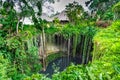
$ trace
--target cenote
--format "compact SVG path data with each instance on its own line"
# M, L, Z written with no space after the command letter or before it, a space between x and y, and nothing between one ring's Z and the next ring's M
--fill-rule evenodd
M120 80L120 0L0 0L0 80ZM61 1L60 5L57 4ZM58 9L59 11L54 10Z
M48 77L52 77L52 74L57 71L61 72L62 71L72 64L76 64L74 65L81 64L86 64L90 61L91 61L92 56L91 53L93 49L93 45L92 38L91 32L93 32L93 28L92 30L90 27L86 27L88 28L84 28L86 29L86 33L85 34L81 32L82 33L77 34L77 33L71 35L73 36L69 36L70 34L68 36L68 38L65 38L65 35L59 34L52 35L46 34L44 39L40 38L38 38L40 42L38 43L42 43L40 47L41 47L43 51L41 52L43 52L41 56L42 56L41 58L41 62L43 66L43 68L40 72L40 73L45 74L47 74ZM47 42L45 46L44 45L44 40L47 40ZM46 49L46 53L48 54L44 54L43 55L45 47ZM43 56L47 55L46 58ZM59 53L57 53L54 52L58 52ZM43 36L45 35L40 35ZM56 53L55 54L54 54L52 53Z

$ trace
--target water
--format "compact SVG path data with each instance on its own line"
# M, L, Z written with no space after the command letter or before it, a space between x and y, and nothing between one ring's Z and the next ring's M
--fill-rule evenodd
M50 63L48 65L46 69L46 71L40 71L40 73L45 74L49 75L47 76L51 78L52 76L52 75L57 68L57 71L61 72L62 71L65 69L67 68L65 67L67 67L72 63L76 64L80 64L81 62L80 57L74 57L76 58L71 57L67 58L69 57L62 57L58 58Z

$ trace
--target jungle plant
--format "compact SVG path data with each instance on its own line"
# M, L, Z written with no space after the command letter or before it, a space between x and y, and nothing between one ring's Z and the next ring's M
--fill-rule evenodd
M15 73L14 72L15 70L11 64L10 60L4 58L3 53L0 52L0 79L3 80L7 80L12 79L12 77Z
M120 1L118 0L88 0L90 1L86 1L86 6L88 6L91 11L92 9L92 14L94 14L97 19L102 19L103 15L104 12L105 14L106 10L111 9L112 6L118 2Z
M55 80L119 80L120 78L120 55L119 57L120 40L119 42L120 36L119 38L120 31L119 27L120 25L120 21L117 21L115 22L111 25L112 26L106 29L103 29L95 35L94 40L94 44L93 59L92 63L90 63L87 65L86 66L80 65L74 66L76 65L72 65L63 71L64 72L59 73L59 72L53 75L52 79Z
M51 79L46 77L45 75L39 74L33 74L33 75L29 77L29 76L23 79L24 80L51 80Z
M114 5L112 9L115 15L114 16L114 20L120 19L120 2L118 2L118 3Z
M7 76L7 73L8 69L7 71L8 64L9 64L7 60L3 58L4 57L0 55L1 60L0 61L0 79L5 80L10 78Z
M79 3L74 1L73 3L69 3L66 7L66 12L68 17L70 21L70 22L75 23L82 19L83 17L84 10L82 6L80 5L79 4Z

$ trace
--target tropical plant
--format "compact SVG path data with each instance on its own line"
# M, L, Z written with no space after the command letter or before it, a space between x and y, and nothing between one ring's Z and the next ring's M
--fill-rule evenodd
M88 6L91 11L92 9L92 14L94 14L97 18L98 19L102 19L103 13L107 12L105 11L111 8L112 6L118 2L120 1L118 0L88 0L90 1L86 1L86 6Z
M112 9L115 15L114 16L114 20L120 19L120 2L118 2L118 3L114 5Z
M93 61L92 62L88 64L83 66L84 65L72 65L64 70L64 71L60 73L60 72L55 73L52 78L52 80L119 80L120 78L120 59L119 52L120 44L119 46L120 42L119 40L120 38L120 30L119 25L120 27L120 21L118 21L114 22L111 26L111 27L108 28L103 30L103 29L95 35L93 42L94 41Z
M51 79L46 77L45 75L39 74L33 74L33 75L29 77L29 76L23 79L24 80L51 80Z
M83 8L80 4L79 6L79 3L74 1L73 3L68 3L70 4L66 5L66 9L65 9L68 17L70 21L70 22L75 23L83 18L84 9Z

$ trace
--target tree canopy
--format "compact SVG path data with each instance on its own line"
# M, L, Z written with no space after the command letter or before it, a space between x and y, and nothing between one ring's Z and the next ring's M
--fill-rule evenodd
M73 3L69 3L68 6L67 4L65 9L68 17L71 22L76 22L81 19L82 19L84 11L83 7L77 2L74 1Z

